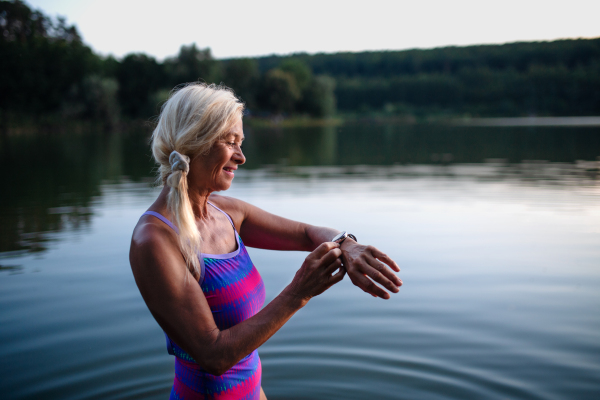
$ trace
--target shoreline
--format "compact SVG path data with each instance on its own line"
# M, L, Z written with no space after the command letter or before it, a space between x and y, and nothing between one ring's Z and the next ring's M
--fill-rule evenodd
M464 127L600 127L600 116L520 117L484 117L480 118L462 117L436 117L432 116L421 118L408 115L388 116L376 115L350 116L340 115L328 118L290 117L244 117L244 125L250 128L299 128L322 127L338 127L350 124L370 124L417 125L440 125ZM38 123L21 119L21 121L0 127L0 136L5 136L37 134L41 132L74 131L82 133L92 130L105 132L114 131L123 131L131 129L153 129L155 123L151 118L145 119L121 120L111 125L106 125L99 121L75 119L42 118Z
M452 120L451 124L462 126L517 127L537 126L552 127L568 126L569 127L600 127L600 116L586 116L564 117L535 117L519 117L497 118L469 118Z

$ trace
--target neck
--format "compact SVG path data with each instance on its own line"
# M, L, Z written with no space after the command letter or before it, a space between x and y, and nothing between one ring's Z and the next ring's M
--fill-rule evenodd
M189 198L192 208L193 213L197 219L205 219L208 215L208 201L211 191L207 190L200 190L196 188L188 188L188 194ZM167 199L169 192L171 188L165 184L157 200L154 205L155 207L167 209Z
M208 201L211 191L204 189L188 188L188 194L194 215L199 219L203 219L207 217L208 213Z

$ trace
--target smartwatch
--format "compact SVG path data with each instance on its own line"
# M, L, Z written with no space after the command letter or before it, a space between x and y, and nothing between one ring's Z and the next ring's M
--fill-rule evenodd
M330 242L336 242L334 243L342 244L345 240L345 239L349 237L355 241L357 242L357 238L353 234L346 232L348 231L343 231L330 240L332 241Z

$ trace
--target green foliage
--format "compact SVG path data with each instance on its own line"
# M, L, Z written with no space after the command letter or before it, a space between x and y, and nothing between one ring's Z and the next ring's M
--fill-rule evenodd
M245 58L228 60L223 62L223 83L234 90L237 96L245 102L247 108L253 109L257 106L256 97L259 85L260 77L258 69L258 65L255 59Z
M119 86L119 101L123 111L127 116L141 118L146 118L152 115L154 108L151 102L151 95L164 85L166 76L163 65L159 64L155 59L144 54L131 54L126 56L118 66L116 70L116 76Z
M278 68L283 71L288 73L294 77L297 86L300 91L304 91L312 80L312 72L308 65L302 61L297 59L284 59Z
M153 93L150 97L150 101L149 103L153 110L151 115L158 116L162 107L169 97L171 93L171 90L166 89L162 89Z
M74 26L68 26L63 18L54 20L37 11L33 11L20 1L9 2L3 0L0 4L0 87L2 94L0 98L0 109L20 113L36 115L59 110L64 99L74 84L80 84L86 75L96 73L100 67L100 59L88 47L83 44Z
M509 43L511 44L458 47L449 47L427 50L387 51L374 52L279 56L258 58L259 70L265 71L292 60L308 65L315 74L326 74L336 80L335 95L339 110L346 113L383 111L421 115L434 113L463 114L487 116L552 115L600 115L600 38L594 39L562 40L551 42Z
M84 78L80 85L73 86L69 94L62 105L62 114L67 117L83 118L101 121L109 127L114 126L118 119L119 115L119 108L117 96L118 90L118 83L114 78L104 77L97 75L91 75Z
M302 101L299 106L300 110L305 112L309 115L322 118L334 115L336 110L335 84L335 80L329 76L321 75L311 79L303 93Z
M344 111L370 111L383 109L386 104L394 104L396 109L406 113L420 115L429 113L464 114L487 116L554 115L597 115L600 111L600 70L597 66L579 67L570 70L563 65L552 67L548 66L533 65L526 71L521 72L514 69L495 71L485 66L474 68L464 68L453 74L438 73L410 75L388 78L364 78L338 79L336 92L339 108Z
M81 42L81 38L74 26L68 26L65 19L60 17L55 20L44 15L39 11L32 10L22 1L17 0L15 1L0 1L0 29L2 33L0 37L0 42L15 42L26 43L40 38L44 38L53 41Z
M181 46L179 53L176 57L167 59L164 64L169 81L171 87L184 83L198 81L203 81L209 83L216 82L220 76L220 63L214 59L209 48L203 49L198 49L195 43L188 46Z
M272 69L266 73L262 81L260 97L260 105L270 112L277 114L290 113L294 111L296 103L301 97L301 92L297 85L296 81L293 75L278 69Z

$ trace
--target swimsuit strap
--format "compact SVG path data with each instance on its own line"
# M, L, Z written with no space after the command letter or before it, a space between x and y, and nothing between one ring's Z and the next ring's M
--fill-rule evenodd
M217 210L224 214L227 218L231 224L234 229L234 230L237 234L237 231L233 222L230 216L225 212L213 204L214 203L208 202L208 204L209 204Z
M170 221L161 214L157 212L151 211L147 211L142 214L143 215L151 215L158 218L159 219L166 224L171 228L179 235L179 231L177 227Z

